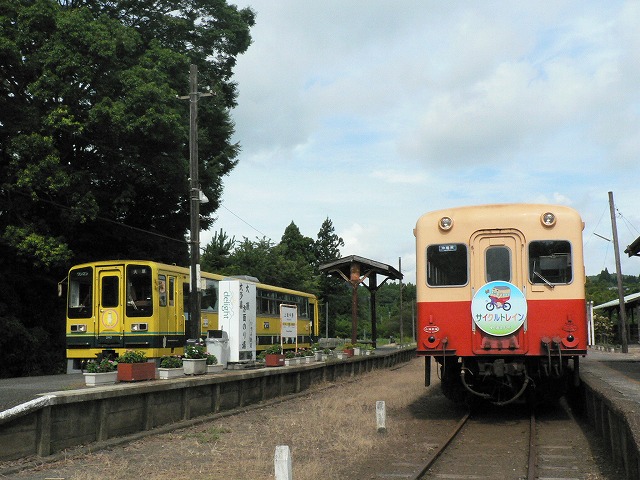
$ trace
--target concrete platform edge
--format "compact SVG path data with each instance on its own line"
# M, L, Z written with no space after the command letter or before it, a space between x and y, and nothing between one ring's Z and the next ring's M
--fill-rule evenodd
M631 399L625 395L625 388L616 388L611 381L611 377L615 376L615 372L600 363L594 362L585 362L580 365L581 387L581 400L585 415L590 423L604 440L609 449L613 463L623 469L628 480L635 480L640 478L640 405L635 399Z

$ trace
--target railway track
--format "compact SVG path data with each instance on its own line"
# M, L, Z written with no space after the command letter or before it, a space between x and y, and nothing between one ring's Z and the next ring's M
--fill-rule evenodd
M602 454L601 446L594 442L585 428L572 414L568 406L563 402L558 405L543 408L535 412L527 412L522 405L511 408L489 408L466 414L451 422L448 430L442 429L440 438L428 445L426 456L422 459L394 466L395 472L379 473L378 478L405 478L411 480L438 479L473 480L480 479L523 480L545 479L564 480L588 479L593 480L619 479L619 475Z

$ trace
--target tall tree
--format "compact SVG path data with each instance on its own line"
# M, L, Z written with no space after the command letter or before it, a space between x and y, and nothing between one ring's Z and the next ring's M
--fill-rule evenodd
M175 98L188 92L189 63L198 65L200 84L211 88L215 96L199 102L200 181L210 203L201 205L202 226L207 229L218 206L222 187L221 178L235 166L238 146L229 142L234 128L228 112L235 105L236 85L230 80L236 57L250 45L249 27L255 22L251 9L238 9L222 0L175 1L0 0L1 49L0 62L0 177L4 179L0 191L0 235L15 254L49 267L70 260L141 254L162 260L185 261L187 252L186 244L170 240L183 240L189 224L188 165L188 103ZM149 235L148 230L156 231L166 237Z
M221 228L219 232L215 232L210 242L206 247L201 257L201 266L204 271L215 273L223 272L230 262L230 256L236 244L235 237L229 238L227 234Z
M34 349L45 339L44 348L64 353L63 303L55 297L56 286L70 264L86 260L139 257L186 264L188 250L184 238L189 226L188 144L189 105L175 97L189 93L189 64L198 65L200 85L215 94L199 103L199 154L201 187L211 202L201 205L202 228L210 226L222 192L222 178L234 168L239 146L230 141L234 128L228 112L235 105L236 85L231 79L236 57L248 48L255 13L217 0L0 0L0 246L3 277L0 281L0 326L22 323L25 332L18 332ZM0 363L13 353L2 344Z

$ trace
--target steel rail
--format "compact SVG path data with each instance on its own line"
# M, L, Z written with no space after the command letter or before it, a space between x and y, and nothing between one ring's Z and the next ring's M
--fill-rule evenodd
M528 469L528 473L527 480L535 480L537 472L536 469L537 452L536 437L536 428L535 413L532 408L530 416L530 426L529 449Z
M444 451L466 423L470 417L470 412L467 412L458 423L445 441L435 450L431 456L427 461L420 469L415 476L407 477L411 480L418 480L425 474L440 455Z

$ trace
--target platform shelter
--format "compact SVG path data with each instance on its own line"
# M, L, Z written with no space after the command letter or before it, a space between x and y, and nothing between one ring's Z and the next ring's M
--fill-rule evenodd
M383 285L387 280L400 280L404 277L398 270L391 266L386 264L355 255L340 258L320 266L320 271L330 276L341 278L351 285L352 289L352 330L351 339L352 343L357 343L358 311L358 301L357 291L359 286L362 285L368 289L370 293L371 326L373 346L376 347L377 334L376 319L376 293L379 287ZM378 276L385 277L378 285Z

